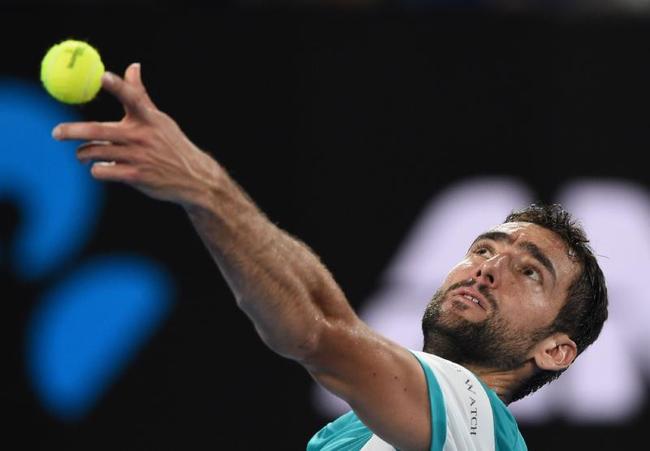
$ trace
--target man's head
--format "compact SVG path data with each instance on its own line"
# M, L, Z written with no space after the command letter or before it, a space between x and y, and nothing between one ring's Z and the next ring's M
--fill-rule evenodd
M470 247L464 259L452 269L426 309L423 319L424 350L462 364L503 371L514 370L529 362L533 362L537 371L513 393L512 402L523 397L559 376L585 348L597 338L607 317L607 294L603 275L591 250L584 232L559 205L542 206L532 205L525 209L511 213L502 224L479 236Z

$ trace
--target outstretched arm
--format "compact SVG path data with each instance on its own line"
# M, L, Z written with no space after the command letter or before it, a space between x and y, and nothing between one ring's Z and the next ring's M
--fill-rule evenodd
M158 110L147 94L141 81L139 65L130 65L123 79L108 73L103 79L103 87L115 95L124 106L126 114L122 121L114 123L78 123L60 124L53 132L55 139L79 139L88 141L76 151L80 161L108 161L116 164L93 163L91 173L96 179L126 183L154 198L174 202L184 208L233 292L238 305L250 318L263 341L276 353L300 362L322 385L347 401L366 424L386 441L401 449L427 449L430 438L430 420L426 384L419 363L408 351L372 331L356 315L331 275L307 246L270 222L220 164L193 144L170 117Z

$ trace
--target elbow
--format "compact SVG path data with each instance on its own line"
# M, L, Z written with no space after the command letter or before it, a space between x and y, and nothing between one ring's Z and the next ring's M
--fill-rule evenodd
M301 363L309 360L319 352L327 321L320 311L314 309L286 308L274 309L265 304L260 307L260 303L252 301L244 297L237 297L237 306L247 315L253 324L258 335L264 344L271 350L281 356Z
M300 337L295 343L290 351L291 355L286 357L288 357L303 365L313 360L314 356L318 355L318 353L321 341L321 334L318 327L314 327L309 330Z
M277 354L285 358L304 364L313 360L314 356L318 355L321 340L320 333L316 328L312 328L301 330L293 330L275 331L256 327L259 336L267 347Z

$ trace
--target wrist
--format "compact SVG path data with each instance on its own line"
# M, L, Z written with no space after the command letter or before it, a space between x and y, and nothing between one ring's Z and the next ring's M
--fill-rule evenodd
M198 168L190 179L191 181L189 185L186 189L186 194L180 204L188 213L211 210L219 196L219 193L224 191L228 178L224 168L208 154L201 151L202 158L195 167Z

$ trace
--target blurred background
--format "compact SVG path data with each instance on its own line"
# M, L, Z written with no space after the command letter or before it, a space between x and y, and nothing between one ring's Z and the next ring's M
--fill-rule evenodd
M120 119L120 104L104 92L85 106L66 106L47 96L39 81L40 60L51 45L68 38L86 40L99 50L107 69L121 74L131 62L140 62L145 84L158 107L172 116L194 142L223 163L273 221L309 244L333 273L357 311L372 326L408 347L420 349L420 315L435 289L477 234L502 221L511 210L535 201L562 202L584 223L607 277L611 304L610 318L600 338L558 382L511 406L531 450L626 449L641 441L650 424L650 299L646 282L650 267L650 201L647 156L650 59L650 1L642 0L385 0L230 1L208 8L192 2L99 1L5 2L0 7L4 56L0 65L0 348L2 357L0 396L3 439L15 449L113 449L138 450L223 449L303 449L314 433L347 408L317 388L299 365L276 356L260 342L179 206L154 201L124 186L94 182L73 156L77 143L56 143L49 135L59 121Z

